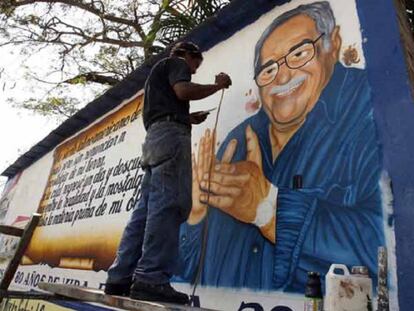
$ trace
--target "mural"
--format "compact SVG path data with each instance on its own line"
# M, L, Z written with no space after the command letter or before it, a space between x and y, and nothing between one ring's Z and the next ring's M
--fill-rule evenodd
M0 203L0 223L4 223L7 213L9 209L10 203L13 199L16 190L16 186L20 178L21 174L22 173L19 173L12 178L8 180L2 193L1 192Z
M140 165L139 145L131 149L131 143L136 137L131 125L141 118L142 104L142 96L139 96L91 127L56 148L53 155L53 165L38 210L42 215L41 223L34 233L26 254L26 263L33 264L45 263L53 267L89 270L106 270L112 263L128 214L133 208L140 195L140 187L143 175Z
M7 182L5 187L1 195L0 200L0 224L5 224L7 214L9 210L10 204L13 200L16 191L16 187L22 173L19 173ZM19 238L7 235L0 234L0 264L7 264L8 262L13 256L18 245ZM23 228L26 224L29 218L24 216L18 216L12 223L11 225L16 227Z
M194 196L192 213L181 231L181 253L185 264L181 279L190 282L194 278L199 262L204 224L208 217L208 232L205 258L201 283L205 285L304 292L308 271L316 271L325 276L331 263L368 266L372 278L376 275L377 247L385 244L384 237L380 189L381 157L376 135L370 89L365 70L345 67L339 62L342 38L329 2L315 2L299 6L276 17L259 38L255 46L254 75L261 107L256 114L237 125L226 137L214 159L210 158L212 148L216 146L214 132L207 130L198 145L198 154L193 161ZM357 51L350 46L344 56L348 62L359 62ZM295 175L302 183L297 189L293 184ZM208 171L210 160L215 162L210 175Z
M180 250L181 264L174 279L177 290L190 293L199 266L202 272L197 294L201 306L221 310L302 310L307 271L318 271L324 277L331 263L368 266L370 277L376 282L378 246L387 245L389 252L391 309L398 310L394 233L390 187L383 183L383 138L378 138L374 114L378 112L378 87L371 75L381 69L368 61L374 56L363 49L375 36L361 28L356 1L340 1L293 0L279 2L255 20L203 53L204 61L194 78L194 82L208 83L212 73L223 71L230 74L234 84L225 92L217 129L213 128L215 109L205 123L193 127L193 204L191 214L180 230ZM106 278L106 271L112 262L129 215L139 199L143 172L140 165L141 149L145 134L142 122L142 93L138 92L134 98L129 99L85 129L71 137L24 171L14 189L0 201L0 217L8 209L5 221L10 224L35 211L43 213L43 220L36 232L14 281L16 288L34 288L42 281L101 288ZM217 108L220 93L190 105L193 111ZM10 250L12 244L3 239L4 250ZM5 265L0 264L0 276Z

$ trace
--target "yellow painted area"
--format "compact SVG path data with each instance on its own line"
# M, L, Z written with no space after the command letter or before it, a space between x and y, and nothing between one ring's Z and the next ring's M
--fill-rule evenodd
M108 136L113 132L120 128L125 124L131 123L131 119L135 118L142 113L143 103L143 96L141 95L115 112L109 115L102 120L85 131L77 135L73 138L56 148L54 154L54 161L47 185L37 212L42 213L43 209L48 202L53 181L56 177L55 173L62 164L64 160L87 147L95 142L100 140Z
M62 226L40 226L35 230L30 244L25 254L32 264L43 262L53 267L92 270L98 271L107 268L112 263L124 226L124 219L114 217L110 224L105 224L105 231L94 230L95 222L81 222L73 226L68 225ZM87 150L91 146L104 142L109 142L114 139L116 144L117 137L132 122L142 115L143 105L143 96L140 95L116 111L110 114L92 126L59 146L55 149L53 163L45 190L39 205L37 212L45 215L52 201L51 195L60 172L64 169L68 161L72 161L76 164L77 158L81 162L82 151ZM101 232L113 232L110 239ZM97 157L96 161L101 160Z
M83 132L61 145L55 150L53 167L60 165L62 161L87 147L91 144L109 135L113 132L122 127L122 125L128 124L131 120L131 118L135 118L141 114L143 106L143 96L141 95L124 106L115 112L109 115L99 122L87 130Z
M48 302L40 300L20 299L4 299L0 306L0 311L61 311L72 310L74 309L67 308Z

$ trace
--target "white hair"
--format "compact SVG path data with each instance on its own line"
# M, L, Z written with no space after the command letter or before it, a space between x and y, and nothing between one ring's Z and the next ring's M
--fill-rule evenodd
M303 5L301 5L294 9L286 12L276 18L266 29L256 44L255 49L254 69L255 75L257 75L261 64L260 53L264 42L275 29L293 17L300 15L305 15L313 19L316 25L316 29L320 34L324 33L325 34L322 39L324 49L329 50L331 46L331 40L330 38L333 30L336 24L334 14L328 1L321 1Z

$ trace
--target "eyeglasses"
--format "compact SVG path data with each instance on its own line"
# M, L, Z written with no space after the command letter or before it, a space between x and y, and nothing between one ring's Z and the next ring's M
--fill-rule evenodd
M276 60L271 59L264 64L260 66L259 72L255 77L256 84L260 87L264 87L274 81L275 78L279 71L280 66L284 64L291 69L297 69L302 67L314 58L315 54L315 43L326 33L322 33L321 35L314 40L306 39L290 48L289 52L284 56ZM279 61L284 60L281 62Z

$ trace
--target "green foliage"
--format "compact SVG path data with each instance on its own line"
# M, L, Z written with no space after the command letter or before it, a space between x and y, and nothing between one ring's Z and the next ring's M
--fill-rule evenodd
M72 98L68 98L48 97L44 101L40 101L34 98L30 98L30 99L20 104L18 107L30 110L44 116L56 116L60 117L62 116L69 117L77 111L76 106L76 100Z
M13 5L14 1L12 0L2 0L0 3L0 13L5 15L7 17L11 16L13 13L15 9L15 8Z
M87 78L85 76L81 75L82 76L78 76L74 78L67 80L67 83L72 84L80 84L85 85L87 82ZM59 105L59 102L58 103Z
M28 72L24 75L28 82L39 84L44 88L44 94L37 94L31 98L13 100L14 105L45 115L58 115L69 116L86 103L86 98L73 96L70 87L89 89L96 84L101 85L98 93L117 83L138 67L146 59L157 53L214 14L231 0L104 0L96 1L74 0L35 0L31 1L13 0L0 0L0 54L2 47L13 46L27 59ZM38 53L48 54L47 66L43 66L40 70L31 64L29 60ZM62 90L62 84L66 85L64 93ZM22 76L15 77L16 81Z
M177 39L185 35L186 33L200 24L205 20L213 15L224 6L228 4L228 1L202 0L187 1L190 4L184 7L182 1L178 1L174 6L167 7L163 18L161 19L157 33L157 39L165 45L169 45Z

